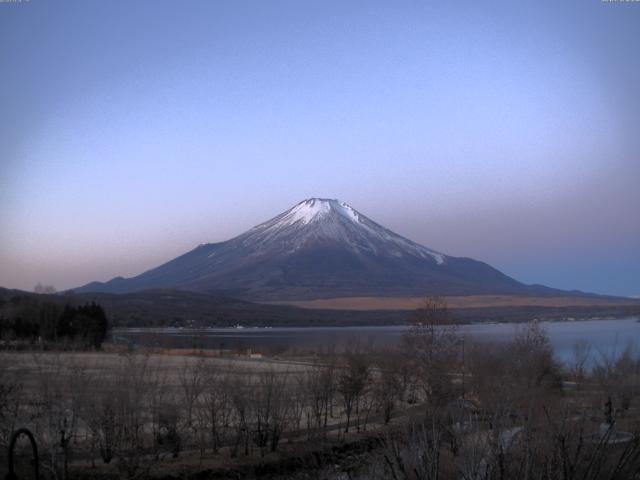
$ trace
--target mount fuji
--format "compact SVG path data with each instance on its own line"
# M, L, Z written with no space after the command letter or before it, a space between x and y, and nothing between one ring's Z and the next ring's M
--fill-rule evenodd
M470 295L487 294L550 295L564 292L541 286L531 286L520 283L487 264L473 259L448 256L407 239L383 227L345 203L334 199L310 198L299 203L288 210L232 239L219 243L202 244L189 252L158 267L131 278L118 277L104 283L94 282L74 290L78 292L124 293L150 289L167 288L228 295L257 301L310 299L361 296Z

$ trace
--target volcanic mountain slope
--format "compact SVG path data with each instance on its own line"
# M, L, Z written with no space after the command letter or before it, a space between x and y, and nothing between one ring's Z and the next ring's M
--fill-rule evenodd
M153 288L170 288L228 295L254 300L277 300L364 296L387 296L501 294L549 295L559 292L545 287L524 285L486 264L472 259L447 256L411 241L379 225L343 202L331 199L312 198L303 201L276 217L228 241L202 245L179 257L133 278L116 278L104 283L94 282L75 290L79 292L102 292L121 293Z

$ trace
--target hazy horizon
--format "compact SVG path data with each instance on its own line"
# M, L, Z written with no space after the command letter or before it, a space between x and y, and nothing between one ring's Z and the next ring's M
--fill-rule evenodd
M60 3L33 1L0 4L0 120L0 286L30 290L39 282L64 289L119 276L132 277L203 244L227 240L311 197L338 198L387 228L439 252L482 260L524 283L624 296L640 296L640 136L640 97L635 93L640 82L640 2L466 2L424 4L420 2L91 2L71 1Z

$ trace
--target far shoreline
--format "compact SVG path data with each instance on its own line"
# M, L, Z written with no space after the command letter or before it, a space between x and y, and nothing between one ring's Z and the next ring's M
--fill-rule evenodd
M485 294L481 295L448 295L442 297L450 309L475 308L520 307L575 307L624 306L635 305L640 306L640 300L631 298L600 296L536 296L514 295L496 295ZM373 296L355 296L349 297L322 298L307 300L281 300L260 302L269 305L286 305L309 309L332 310L374 311L389 310L414 310L421 307L425 300L424 296L395 297Z
M333 325L293 325L253 326L240 324L231 326L183 327L166 326L162 327L134 327L115 327L110 330L110 334L125 333L174 333L187 332L192 333L223 332L251 333L257 331L267 331L271 330L278 331L324 330L353 329L395 329L404 328L408 330L416 325L409 323L391 323L389 324L355 324ZM567 323L600 322L623 320L640 322L640 315L622 315L614 316L567 318L537 318L521 321L504 320L498 321L475 321L455 322L455 326L511 325L525 324L530 322L547 323Z

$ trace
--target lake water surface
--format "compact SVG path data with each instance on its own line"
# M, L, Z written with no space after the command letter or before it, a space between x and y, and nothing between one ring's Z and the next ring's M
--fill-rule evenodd
M125 340L146 346L191 347L236 350L251 349L255 351L270 349L311 349L323 351L342 351L351 343L381 347L391 347L399 345L402 335L408 331L409 326L357 326L353 327L289 327L267 328L217 328L192 330L167 328L159 329L124 329L113 332L117 340ZM539 324L546 330L559 360L569 361L573 353L573 348L577 341L585 341L590 344L592 361L604 356L610 357L619 355L629 344L640 345L640 324L637 317L625 319L543 322ZM470 343L502 343L510 341L524 324L510 323L488 324L461 324L460 333Z

